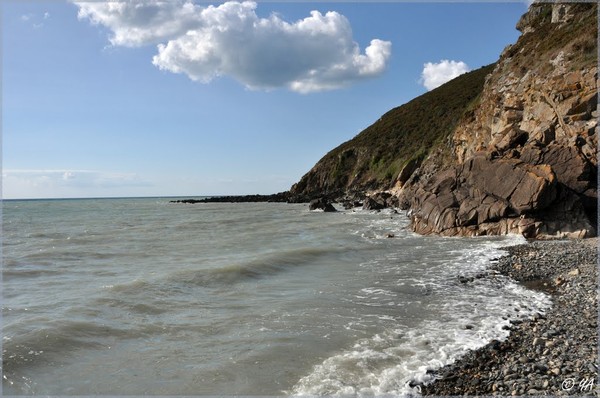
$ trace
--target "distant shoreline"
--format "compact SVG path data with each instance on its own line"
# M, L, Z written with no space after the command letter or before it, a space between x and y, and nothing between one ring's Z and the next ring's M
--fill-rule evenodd
M170 203L196 204L199 203L242 203L265 202L289 202L291 197L289 192L286 191L275 194L265 195L256 194L252 195L237 195L215 196L210 196L200 199L187 199L171 200Z
M480 349L468 353L454 363L446 366L435 372L437 379L432 384L422 386L422 393L429 396L482 395L594 395L598 378L598 353L597 338L598 317L597 287L598 237L580 240L562 241L538 241L528 244L509 247L507 256L502 258L491 268L522 283L527 287L544 291L552 296L553 305L546 313L528 321L513 324L509 337L504 342L493 341Z

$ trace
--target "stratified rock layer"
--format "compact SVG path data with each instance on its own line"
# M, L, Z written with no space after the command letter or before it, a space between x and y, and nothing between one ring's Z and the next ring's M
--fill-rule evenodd
M441 147L408 177L403 170L396 185L404 207L411 208L413 230L421 234L470 235L520 233L527 237L584 237L596 234L597 200L597 117L597 25L595 4L534 4L517 25L523 34L516 44L505 49L493 72L487 77L478 107L459 124L446 147ZM452 161L439 162L439 153L450 152Z

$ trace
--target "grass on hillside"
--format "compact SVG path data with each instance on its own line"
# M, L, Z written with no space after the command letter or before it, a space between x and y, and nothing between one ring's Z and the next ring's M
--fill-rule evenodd
M461 76L403 105L389 111L373 124L352 139L342 144L325 155L309 173L302 178L295 188L295 193L328 192L342 191L350 185L355 189L386 188L392 185L404 165L413 159L424 159L433 147L447 139L468 109L472 109L482 90L485 78L492 70L494 65L489 65Z

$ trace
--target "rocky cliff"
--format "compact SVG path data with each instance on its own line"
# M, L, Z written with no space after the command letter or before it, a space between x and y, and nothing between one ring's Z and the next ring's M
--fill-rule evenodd
M475 107L483 87L485 78L493 69L492 65L464 75L436 89L386 113L372 125L351 140L342 144L328 153L296 184L291 189L291 194L297 196L299 201L307 201L322 196L326 196L331 199L340 199L346 197L362 200L366 192L391 188L403 169L401 178L408 178L433 148L448 139L467 111Z
M516 26L523 33L517 42L505 49L491 74L487 76L478 108L456 128L448 145L441 149L451 153L454 164L443 163L429 157L406 184L397 183L404 205L412 210L412 224L415 231L423 234L466 235L520 233L527 237L583 237L595 234L597 214L597 100L597 4L533 4Z
M386 190L394 194L404 208L410 210L413 230L421 234L466 235L520 233L527 237L582 237L596 234L597 221L597 82L597 4L539 4L535 2L516 25L522 34L517 42L504 50L496 64L462 76L388 113L358 136L330 152L290 190L292 194L305 198L328 196L334 199L365 195L374 190Z

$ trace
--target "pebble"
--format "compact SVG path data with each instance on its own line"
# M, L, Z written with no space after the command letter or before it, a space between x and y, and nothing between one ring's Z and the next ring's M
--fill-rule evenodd
M510 334L505 341L494 341L480 349L469 353L454 363L435 372L440 378L422 387L422 395L448 396L467 395L547 395L551 396L566 395L561 383L568 378L598 377L598 369L594 365L598 357L597 334L598 321L597 290L597 239L564 241L539 241L507 248L509 255L495 260L485 278L493 278L499 273L551 295L553 306L545 313L530 319L519 319L511 323ZM584 392L573 390L567 395L589 395ZM520 315L515 306L509 319ZM441 377L446 374L452 374L452 378ZM513 265L518 263L522 266L517 269Z

